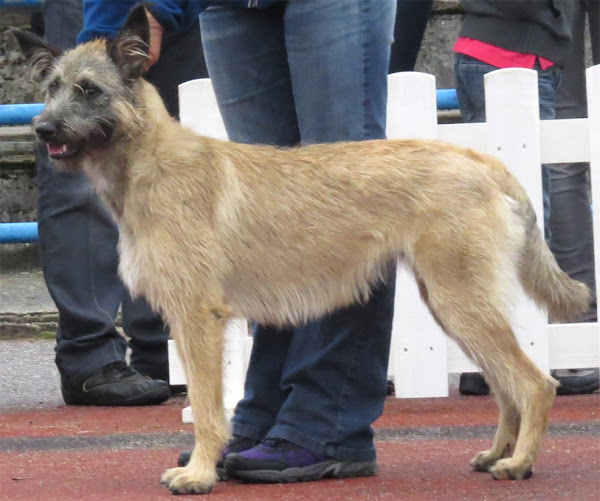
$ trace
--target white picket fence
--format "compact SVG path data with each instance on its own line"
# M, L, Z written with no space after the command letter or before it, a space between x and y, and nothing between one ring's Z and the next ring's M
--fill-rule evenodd
M593 198L600 201L600 176L594 175L600 168L600 65L587 69L588 118L544 121L539 120L537 72L524 69L502 69L485 75L486 123L470 124L438 124L434 76L415 72L396 73L389 76L388 115L387 138L434 138L493 154L503 161L525 187L537 212L539 224L544 226L540 163L591 162ZM389 372L395 376L397 398L448 396L448 374L479 370L462 353L455 343L443 334L420 299L414 279L401 265L398 270L392 344ZM522 348L543 369L599 367L600 363L600 330L597 323L548 325L546 314L538 309L521 291L514 301L514 328ZM188 82L180 86L181 122L202 135L227 138L209 79ZM242 394L251 343L245 320L234 320L227 330L224 382L226 408L231 411ZM170 350L171 383L176 384L185 382L181 364L172 344ZM594 235L600 235L600 202L593 205ZM595 238L595 254L600 257L600 238ZM596 264L596 282L600 284L600 267Z

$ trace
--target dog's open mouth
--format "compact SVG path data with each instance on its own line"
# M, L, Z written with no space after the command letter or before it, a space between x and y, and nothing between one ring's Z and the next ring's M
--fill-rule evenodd
M53 159L57 159L69 157L75 155L80 150L74 145L53 143L49 142L47 146L48 155Z

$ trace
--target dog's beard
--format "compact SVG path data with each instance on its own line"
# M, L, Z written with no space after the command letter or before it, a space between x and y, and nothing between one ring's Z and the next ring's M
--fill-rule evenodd
M70 139L64 138L58 138L55 140L46 142L46 148L49 156L54 163L59 169L72 171L78 169L76 164L81 161L82 157L87 153L106 147L112 140L114 132L112 124L106 123L97 125L86 137L81 139L77 138Z

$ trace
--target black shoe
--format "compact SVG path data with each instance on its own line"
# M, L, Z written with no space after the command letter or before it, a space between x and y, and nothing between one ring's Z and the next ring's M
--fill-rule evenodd
M249 438L238 436L233 436L229 441L221 457L216 466L217 473L220 480L226 480L227 477L224 466L224 459L229 454L242 452L257 445L258 441ZM180 453L177 463L179 467L186 466L189 462L192 452L191 450L187 450Z
M463 395L475 396L478 395L486 395L490 393L490 389L483 376L479 373L461 373L459 381L459 392Z
M163 380L154 380L144 376L130 368L125 362L120 361L108 364L91 375L81 385L71 386L63 380L61 387L63 398L67 405L127 406L155 405L166 401L170 396L169 385Z
M351 478L376 475L377 471L376 461L346 461L321 455L303 448L284 439L276 438L262 441L254 447L243 452L230 454L226 456L224 463L228 477L255 483L289 483L320 480L326 478Z
M395 384L394 380L390 379L387 379L386 384L386 394L387 396L391 396L395 395Z
M567 395L588 394L597 391L600 387L600 372L598 368L593 369L577 369L555 370L550 373L561 384L557 389L557 395Z
M169 388L171 396L179 396L187 394L187 386L185 385L169 385Z

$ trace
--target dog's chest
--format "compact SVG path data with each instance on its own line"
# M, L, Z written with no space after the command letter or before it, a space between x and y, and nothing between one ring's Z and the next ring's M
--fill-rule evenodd
M121 226L119 240L119 272L123 282L128 289L133 293L138 294L143 292L140 289L140 272L141 268L140 263L134 242L129 232Z

